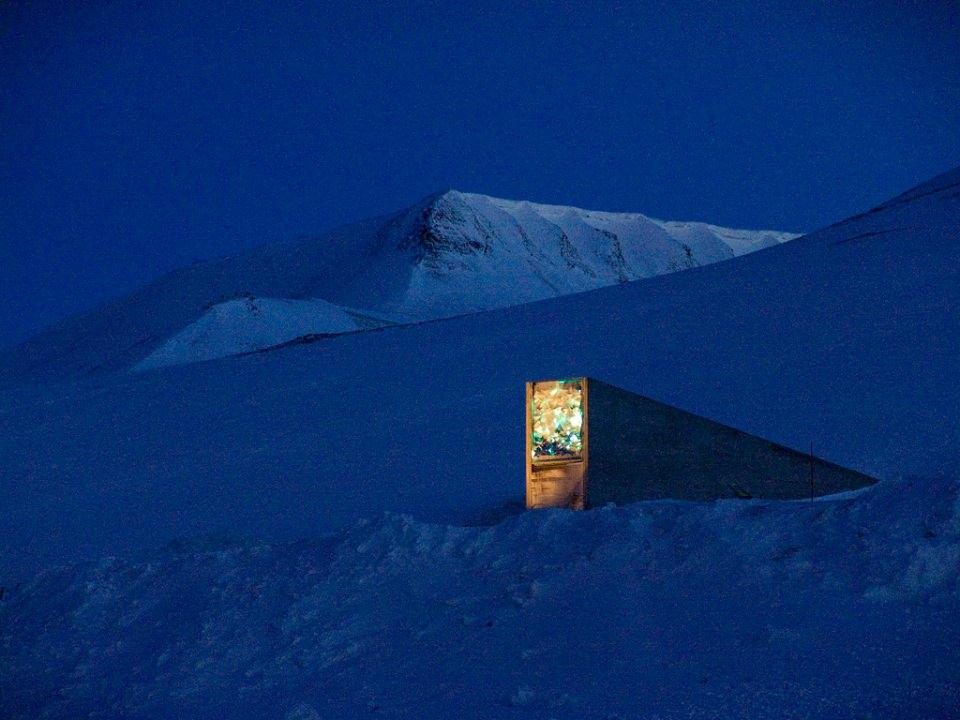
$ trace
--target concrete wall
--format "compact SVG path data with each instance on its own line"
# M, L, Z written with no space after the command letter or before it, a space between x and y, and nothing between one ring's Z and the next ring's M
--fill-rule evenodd
M587 470L586 502L588 506L661 498L704 500L729 497L750 497L780 499L811 497L811 459L808 455L590 378L588 382L589 404L589 462ZM823 495L873 484L875 479L831 463L813 458L813 495Z

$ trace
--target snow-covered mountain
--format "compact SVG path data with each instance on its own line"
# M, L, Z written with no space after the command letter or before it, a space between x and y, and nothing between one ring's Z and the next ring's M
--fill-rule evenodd
M727 262L574 295L432 322L320 338L259 353L138 373L118 373L0 391L0 585L0 715L7 717L216 717L297 720L331 717L808 718L836 720L956 717L960 706L960 450L960 170L952 171L865 213L776 248ZM524 513L488 528L474 525L510 516L524 493L523 380L587 374L752 432L886 479L876 486L844 496L797 502L645 503L622 508Z
M197 320L163 343L135 366L136 371L219 358L279 345L293 338L346 333L385 325L389 322L318 299L297 300L253 298L249 297L222 302L211 307Z
M427 320L501 307L588 290L716 262L787 241L797 236L782 232L733 230L700 223L661 222L636 213L608 213L500 199L448 190L397 213L348 226L323 237L299 242L261 246L251 251L177 270L131 295L61 323L24 344L0 354L1 384L57 380L104 371L144 368L215 358L278 344L306 334L338 333L394 323Z
M8 551L0 554L0 572L146 547L173 537L243 530L255 537L280 538L341 526L367 511L410 511L431 522L462 521L519 498L523 490L522 383L529 378L590 375L798 449L814 444L817 455L875 476L938 472L959 448L960 366L960 170L878 209L770 250L711 266L555 299L433 322L342 335L261 353L140 373L98 375L81 382L9 389L0 398L0 534Z

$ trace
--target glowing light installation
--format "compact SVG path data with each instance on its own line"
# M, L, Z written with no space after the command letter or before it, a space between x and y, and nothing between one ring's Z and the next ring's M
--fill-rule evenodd
M530 412L532 413L531 434L532 458L536 460L563 459L577 458L581 455L583 447L582 431L583 419L582 381L578 379L542 382L534 383Z

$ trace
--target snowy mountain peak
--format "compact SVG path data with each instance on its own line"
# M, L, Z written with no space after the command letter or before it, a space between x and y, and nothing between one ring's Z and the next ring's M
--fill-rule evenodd
M784 232L735 230L702 223L659 221L638 213L603 212L499 198L447 189L391 215L359 222L318 238L283 244L272 244L170 273L135 293L86 314L69 319L19 347L0 354L3 384L58 379L97 372L153 367L219 357L286 342L305 334L328 334L398 323L415 322L508 306L585 291L713 263L792 239L795 235ZM248 297L252 303L230 303Z
M636 279L715 262L785 242L798 236L786 232L735 230L704 223L660 221L639 213L591 211L575 207L512 200L448 189L425 198L414 213L402 215L396 221L402 235L395 248L402 250L415 249L414 262L438 273L460 270L476 270L464 258L477 257L522 259L539 270L559 261L559 268L596 281L593 287Z
M399 249L416 248L418 263L436 259L447 253L465 255L488 254L493 250L488 241L490 237L488 230L478 219L477 214L464 194L454 190L448 190L428 197L423 203L416 221L410 229L409 234L398 245Z

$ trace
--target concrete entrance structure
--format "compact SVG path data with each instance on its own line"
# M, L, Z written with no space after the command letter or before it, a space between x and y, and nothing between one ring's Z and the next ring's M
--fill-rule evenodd
M666 498L705 500L727 498L801 499L864 487L876 482L874 478L594 379L582 378L528 382L526 386L526 502L527 508L564 507L580 509L614 503Z

